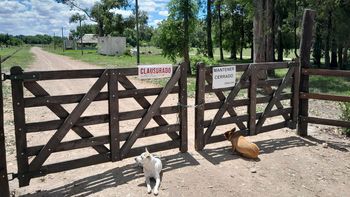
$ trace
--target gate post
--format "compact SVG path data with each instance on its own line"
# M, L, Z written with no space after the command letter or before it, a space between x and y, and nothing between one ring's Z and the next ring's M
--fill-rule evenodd
M117 69L111 69L109 72L108 90L109 96L109 101L108 105L109 111L109 129L110 145L110 149L111 161L114 162L120 160L120 141L119 120L119 107L118 86L118 74Z
M30 179L25 173L29 170L28 158L26 148L27 150L27 142L25 122L24 104L23 91L23 79L20 78L23 73L22 68L18 66L11 68L11 75L15 79L11 79L13 110L15 127L16 145L17 161L19 186L21 187L29 185Z
M195 150L198 151L202 150L204 146L204 113L205 93L205 73L206 69L205 68L205 64L201 63L199 63L198 65L197 63L196 83L196 92L195 107L196 105L195 112Z
M312 43L313 33L313 28L315 21L315 17L316 13L314 10L306 9L304 12L302 26L302 33L300 45L300 65L301 69L305 68L309 68L310 64L310 56ZM299 116L298 123L297 134L301 136L307 136L308 122L307 123L308 111L308 100L306 99L300 99L299 104ZM309 91L309 76L307 75L302 75L301 73L300 82L300 91L298 92L303 92L308 93Z
M5 141L4 124L3 104L3 98L2 83L2 79L0 79L0 191L1 195L7 196L9 197L10 195L9 185L8 180L7 172L6 155ZM2 60L0 55L0 75L2 71L1 64L1 62Z
M256 128L256 106L257 104L256 99L257 83L258 77L257 75L257 69L255 65L249 65L252 66L251 68L250 83L248 91L248 96L249 100L248 111L249 118L248 123L248 127L249 131L248 134L250 135L254 135L257 133ZM258 72L262 72L260 71L258 71Z
M187 105L187 67L188 67L187 63L184 62L179 65L181 70L181 75L178 83L179 87L179 96L180 110L179 114L180 126L180 133L179 131L180 137L180 150L182 153L187 152L188 148L188 122Z

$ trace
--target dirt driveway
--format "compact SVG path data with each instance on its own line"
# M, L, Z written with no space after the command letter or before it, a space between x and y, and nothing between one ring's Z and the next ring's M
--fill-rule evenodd
M179 153L177 149L160 152L163 161L164 171L159 196L283 196L349 196L350 192L350 140L323 132L323 127L310 126L310 137L302 138L295 135L295 131L283 129L248 138L261 148L261 154L256 161L243 159L232 153L228 142L222 142L206 146L205 151L199 152L194 151L194 110L189 108L189 152L184 154ZM102 164L49 175L41 178L32 179L30 186L19 188L17 181L12 181L10 185L14 195L34 197L39 196L150 196L154 194L147 194L143 176L141 171L134 167L134 160L130 158L119 162ZM33 70L49 70L98 68L95 66L73 60L69 58L48 53L38 48L32 48L32 52L36 55L36 60L28 69ZM16 166L14 142L14 132L10 99L7 94L5 115L7 138L8 164L9 172L16 172ZM53 82L42 84L51 94L63 94L84 92L95 80L83 81L78 80L74 82ZM94 149L88 148L61 154L55 154L44 164L91 155ZM35 108L27 111L27 122L56 118L51 112L44 108ZM30 145L44 144L53 133L46 132L42 134L29 135L28 140ZM100 104L90 106L84 115L107 113L106 103L96 102ZM96 135L108 134L108 125L100 125L87 128ZM122 99L121 110L139 109L135 101L128 99ZM121 130L131 132L137 122L130 122L121 124ZM154 138L138 142L139 143L149 143L164 140L168 136L161 135ZM176 96L169 96L163 106L176 104ZM133 79L136 86L141 87L149 87L154 85ZM176 122L177 118L173 115L165 118L170 122ZM76 139L75 135L71 133L63 140ZM66 105L65 108L70 112L75 105ZM322 148L322 142L328 142L329 148ZM189 97L189 104L194 104L194 99ZM224 132L226 128L221 128L214 132ZM155 98L149 97L150 102Z

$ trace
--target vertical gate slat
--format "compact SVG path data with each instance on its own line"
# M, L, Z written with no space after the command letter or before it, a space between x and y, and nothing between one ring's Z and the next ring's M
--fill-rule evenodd
M110 143L111 159L113 162L119 160L120 160L120 150L119 152L120 146L119 124L119 110L118 89L118 83L117 74L118 74L116 69L112 69L114 70L110 70L109 76L110 76L108 84L109 100L109 125L110 139Z
M197 65L196 86L196 95L195 106L196 104L195 113L195 148L197 151L202 150L204 146L203 147L204 140L203 142L204 128L204 113L205 93L205 64L201 63Z
M18 173L19 185L20 187L29 185L30 178L25 176L24 173L28 172L29 169L28 158L26 151L27 145L27 140L25 122L25 117L23 91L23 79L14 79L11 81L12 91L13 105L14 121L15 125L16 147L17 157ZM10 71L12 76L20 76L23 72L21 67L15 66L17 67L12 67Z
M181 152L187 152L188 148L188 124L187 99L187 72L188 68L185 62L180 65L181 73L181 75L178 83L179 87L179 102L181 103L180 108L179 116L180 122L180 149Z
M300 77L300 66L299 61L296 61L295 65L296 64L297 64L294 71L293 80L292 93L293 91L292 106L292 123L289 125L291 129L295 129L298 121L298 117L299 99L299 95Z
M0 156L0 190L2 195L7 196L9 197L10 195L7 173L6 154L5 141L4 122L3 105L3 98L2 83L2 79L0 79ZM0 58L0 73L2 72L1 63L1 55Z
M306 9L303 16L302 31L302 33L300 45L300 64L301 68L308 68L310 63L310 56L312 43L313 29L315 21L315 17L316 13L312 10ZM307 136L307 132L308 124L306 119L308 116L308 100L306 99L302 99L299 103L299 113L300 117L299 118L298 125L297 134L301 136ZM301 75L300 82L300 92L303 92L308 93L309 91L309 76L307 75Z
M249 121L248 122L249 135L255 135L256 133L256 104L257 104L256 100L257 82L258 79L257 74L256 66L254 64L251 69L250 82L250 84L248 92L249 103L248 108Z

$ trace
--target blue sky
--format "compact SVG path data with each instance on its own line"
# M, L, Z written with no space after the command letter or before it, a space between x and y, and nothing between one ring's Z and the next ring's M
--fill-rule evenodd
M69 24L69 18L72 14L77 12L77 10L70 10L69 6L57 3L53 0L0 0L0 33L8 33L14 35L25 35L48 34L52 35L56 32L56 35L61 35L61 28L64 27L64 34L68 35L70 29L75 29L76 24ZM149 16L149 25L156 26L158 22L166 18L168 14L167 7L167 3L171 0L139 0L139 5L140 9L146 11ZM96 2L101 0L76 0L82 8L89 8ZM131 7L126 10L112 10L117 13L122 14L125 18L131 14ZM134 0L129 0L132 4L132 8L134 5Z

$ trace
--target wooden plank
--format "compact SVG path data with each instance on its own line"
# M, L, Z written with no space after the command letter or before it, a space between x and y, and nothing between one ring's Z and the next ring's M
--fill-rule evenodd
M42 106L46 106L49 104L62 104L79 103L82 98L83 98L85 94L76 94L72 95L49 96L35 97L25 98L25 106L26 108ZM144 96L148 96L157 95L161 92L162 88L147 88L145 89L144 89L122 90L118 91L119 99L126 98L130 98L134 97L134 95ZM108 100L108 92L100 92L93 101L101 101ZM172 89L172 90L169 94L177 93L179 91L179 87L177 86ZM27 83L29 82L24 82Z
M298 122L299 104L299 97L300 79L300 64L297 64L296 68L295 66L295 70L293 76L293 85L291 90L293 94L292 102L291 104L293 109L292 114L292 118L291 129L296 129L297 124ZM299 63L299 60L297 60L297 63Z
M180 124L174 124L172 125L160 126L152 128L144 129L144 130L140 135L138 138L141 138L153 136L157 135L170 133L173 132L180 131ZM120 141L126 141L130 136L132 132L124 132L120 134Z
M129 151L125 158L134 157L139 155L144 152L145 152L145 148L147 148L149 152L157 152L171 149L178 148L178 145L180 142L179 138L178 140L167 141L165 142L155 144L133 148Z
M29 185L30 178L24 175L29 170L28 157L26 152L27 146L27 140L25 122L25 116L23 94L23 80L11 80L12 94L12 99L14 118L15 133L16 143L17 161L19 185L21 187ZM21 67L16 66L11 68L11 75L21 75L22 71Z
M257 103L256 98L257 92L256 94L257 88L257 82L258 78L257 74L257 70L255 66L252 66L251 70L250 81L250 85L248 93L248 97L249 101L248 110L249 118L248 123L249 135L255 135L256 133L256 107Z
M224 102L226 100L226 96L220 91L215 91L215 95L217 96L220 101ZM237 114L233 108L234 107L230 107L227 109L227 113L228 112L230 116L235 117L233 116L237 116ZM206 80L211 87L212 85L212 75L208 74L206 74ZM239 129L244 130L246 129L246 126L242 123L244 122L238 122L236 123L239 128ZM232 86L231 89L229 90L232 90Z
M114 69L109 71L109 79L108 83L109 101L108 105L109 113L109 123L110 145L111 159L113 163L114 162L118 160L120 160L120 143L119 122L119 103L118 86L117 71L118 70Z
M206 131L204 135L204 145L205 145L208 139L209 139L213 132L216 127L217 122L221 119L228 107L232 107L233 102L232 102L240 90L243 81L246 81L251 73L251 66L249 66L245 72L242 75L239 81L227 97L226 101L224 102L216 114L210 126Z
M218 102L214 102L206 103L204 106L205 110L208 110L219 109L220 107L223 103L224 102L220 101ZM234 100L233 103L233 107L239 107L249 105L249 99L240 99L238 100ZM258 97L256 101L257 101L257 104L266 103L267 103L271 100L272 96L265 96L263 97ZM292 94L288 93L286 94L281 94L280 99L280 101L284 100L288 100L292 98Z
M181 73L181 69L178 68L175 73L165 86L162 91L149 108L147 112L138 124L128 139L123 145L121 148L121 156L122 160L128 153L132 146L140 135L143 130L154 116L156 109L160 107L160 106L166 98L169 92L180 78Z
M30 82L24 83L24 85L33 95L38 96L50 96L48 92L44 89L36 82L32 81L34 82ZM61 124L63 124L64 120L69 114L61 105L55 104L50 104L46 106L56 115L62 120L56 128L58 129ZM74 125L72 129L74 132L82 138L89 138L94 136L87 130L83 127ZM94 149L99 153L103 154L109 151L105 146L93 146ZM28 131L28 126L27 129Z
M308 75L308 76L312 75L325 76L342 77L350 77L350 71L344 70L340 70L322 69L304 68L302 70L302 74L304 75Z
M273 107L279 100L280 95L293 74L294 74L295 67L291 67L288 71L286 75L286 76L281 84L274 93L272 98L268 105L266 107L261 118L260 117L256 125L256 134L258 134L266 119L267 118L267 114L270 113Z
M64 122L54 135L52 136L48 142L40 152L37 157L34 158L30 164L29 169L32 171L38 170L46 160L52 152L57 145L58 145L68 132L78 120L81 115L91 103L94 98L104 86L109 78L108 71L109 70L105 70L105 71L92 87L90 89L81 101L72 112L65 120Z
M250 65L256 65L259 70L262 69L262 70L275 69L284 68L288 68L288 62L258 62L256 63L238 64L221 64L218 66L236 66L236 70L239 72L240 71L245 71L249 66Z
M32 79L39 80L52 80L73 79L94 78L99 78L105 71L105 69L83 69L79 70L69 70L49 71L42 71L30 72L26 72L22 74L16 74L20 77L25 76L24 78L28 78L28 80L34 80ZM122 68L118 69L118 74L130 76L139 74L138 73L138 69L136 68Z
M309 99L326 100L331 101L346 102L350 102L350 96L346 96L332 95L327 94L311 93L300 92L300 99L305 100L305 99Z
M300 45L300 63L301 69L308 68L310 67L310 58L313 36L313 31L315 22L315 18L316 12L312 10L308 9L307 8L304 12L302 26L302 31ZM299 118L298 120L297 133L298 135L303 136L307 136L307 126L308 128L307 122L303 120L305 119ZM307 75L301 75L300 80L300 92L303 92L308 93L309 91L309 76ZM308 100L303 99L299 101L299 115L301 116L308 117Z
M225 125L235 123L238 121L247 122L249 121L249 115L239 115L241 116L233 117L229 117L223 118L218 121L217 126L221 125ZM283 108L285 109L280 109L272 110L267 116L267 118L272 117L283 115L287 115L291 113L292 109L293 108ZM212 120L205 120L204 122L204 126L205 128L209 127ZM259 119L262 115L262 113L256 113L256 118Z
M55 130L57 129L63 124L64 120L52 120L50 121L27 123L26 125L27 129L27 133L32 133L46 131ZM107 114L102 114L104 115L99 115L85 116L80 118L77 122L73 128L73 130L77 127L81 127L85 126L92 125L107 123L109 122L109 115ZM136 110L124 112L119 112L119 121L123 121L135 119L142 118L147 111L147 109L143 109L139 110ZM177 106L170 106L166 107L158 108L155 114L157 115L161 115L178 113L179 111L179 107ZM85 136L87 137L91 137L92 135L90 136Z
M132 90L137 89L130 81L127 77L123 75L119 75L118 78L119 83L127 90ZM147 109L151 106L151 105L145 97L140 95L134 95L134 97L133 97L135 100L142 108ZM153 120L160 126L168 125L168 122L161 116L156 115L156 116L153 117ZM174 133L168 133L169 137L174 140L180 138L180 136Z
M0 78L0 156L0 187L1 195L8 197L10 197L10 193L8 180L6 156L6 148L4 126L4 120L3 101L3 92L2 88L3 88L2 80ZM1 64L2 60L0 55L0 73L2 73L2 69Z
M109 143L109 135L107 136L100 136L96 137L86 138L75 140L63 142L62 142L51 152L59 152L77 149L85 148L94 146L99 145L103 145ZM39 146L27 147L27 152L28 156L33 156L38 155L40 151L44 146L43 145Z
M44 176L48 174L66 171L70 170L98 164L108 162L110 157L109 153L107 153L103 154L93 155L88 157L76 159L47 165L41 167L39 170L31 171L25 174L27 176L32 177L30 178L40 177Z
M180 133L179 131L180 137L180 150L183 154L184 153L188 151L188 122L187 101L187 70L188 72L187 64L183 62L179 67L180 71L180 77L178 81L178 85L180 89L179 91L178 98L180 105L179 119L180 123Z
M205 80L206 76L205 71L205 64L201 63L199 63L198 65L197 63L196 83L196 88L195 105L197 106L195 109L195 150L198 151L202 150L204 146L203 145L204 141L203 137L204 131L204 114L205 94L205 89L204 91L205 85Z
M337 120L321 118L313 117L304 117L308 123L320 124L324 125L335 126L341 127L350 128L350 123L349 121Z

